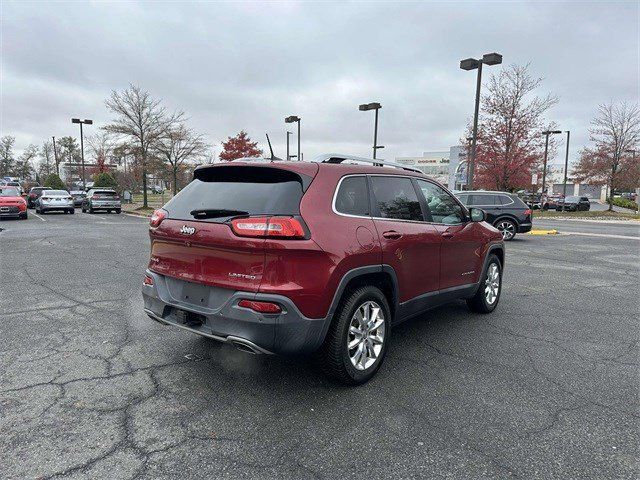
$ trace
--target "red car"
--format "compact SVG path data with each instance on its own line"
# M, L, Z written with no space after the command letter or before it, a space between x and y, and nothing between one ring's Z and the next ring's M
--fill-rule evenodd
M27 204L17 188L13 186L0 186L0 218L9 217L16 217L22 219L28 219Z
M493 311L499 300L505 251L501 233L484 221L484 211L474 208L468 210L445 188L417 171L393 164L382 166L347 163L343 160L374 163L370 160L333 154L313 162L247 161L201 166L194 171L194 180L162 208L154 213L150 221L151 256L142 287L145 311L151 318L213 339L230 343L247 352L287 354L314 353L328 373L346 383L363 383L374 375L388 350L393 326L436 306L464 298L472 311L486 313Z

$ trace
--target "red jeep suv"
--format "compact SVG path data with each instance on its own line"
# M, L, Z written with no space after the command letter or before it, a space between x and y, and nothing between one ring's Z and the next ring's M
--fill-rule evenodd
M145 311L152 319L224 342L251 353L280 354L314 353L325 372L346 383L363 383L372 377L380 366L391 341L392 327L435 306L464 298L472 311L486 313L493 311L499 301L504 261L504 247L501 232L484 222L484 211L473 208L468 210L450 192L420 172L397 165L331 153L311 162L291 162L248 159L197 167L193 181L150 218L151 254L142 289Z

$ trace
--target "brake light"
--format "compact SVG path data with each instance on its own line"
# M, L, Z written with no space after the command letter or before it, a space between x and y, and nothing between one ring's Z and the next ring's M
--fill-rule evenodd
M305 234L303 226L297 219L290 217L250 217L231 220L232 229L236 235L250 237L267 237L290 238L304 238Z
M150 218L149 225L154 228L158 227L161 223L166 217L166 212L161 209L157 209L159 210L155 210Z
M526 209L524 212L525 216L528 216L532 214L532 210L530 209Z
M282 309L278 304L270 302L257 301L247 300L242 300L237 304L241 307L250 309L260 313L269 313L273 314L277 313L281 313Z
M154 284L153 281L152 277L148 276L150 275L145 275L143 282L144 285L148 285L151 286Z

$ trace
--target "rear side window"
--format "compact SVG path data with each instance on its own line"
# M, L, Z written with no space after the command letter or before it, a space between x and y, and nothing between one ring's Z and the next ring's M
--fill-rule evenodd
M493 206L497 203L495 201L497 196L489 194L471 194L471 205L478 206Z
M335 200L335 209L338 213L350 215L365 216L369 216L369 198L368 194L367 181L365 176L345 177L341 182Z
M516 203L514 199L511 197L507 195L498 195L497 198L498 202L496 203L506 206Z
M380 217L385 218L419 221L424 221L424 219L417 194L410 179L401 177L372 176L371 178L374 200L379 212Z
M267 167L225 166L204 169L196 172L194 180L165 205L169 218L188 220L198 220L214 222L224 221L231 217L245 214L250 215L299 215L299 207L303 192L303 180L308 183L311 179L290 171Z

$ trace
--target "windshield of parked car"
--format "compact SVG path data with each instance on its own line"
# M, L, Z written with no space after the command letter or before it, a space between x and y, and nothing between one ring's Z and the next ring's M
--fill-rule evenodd
M19 196L19 191L14 187L0 187L0 196L4 197Z

